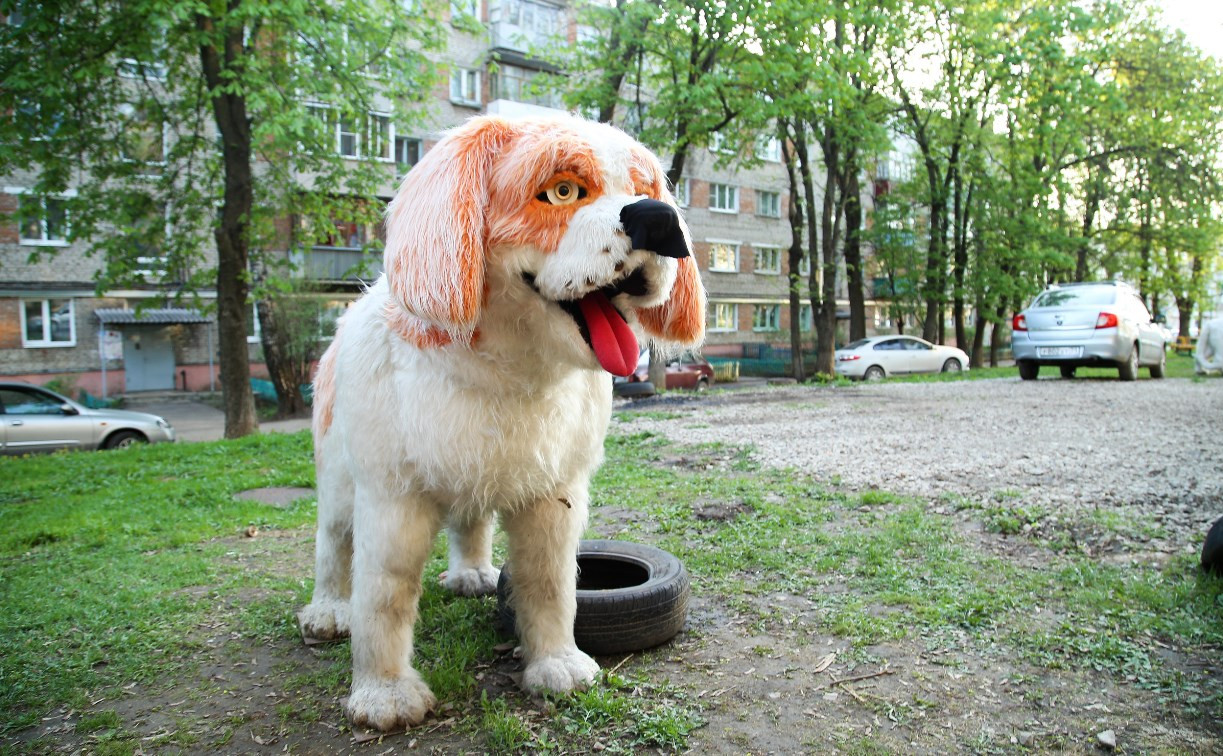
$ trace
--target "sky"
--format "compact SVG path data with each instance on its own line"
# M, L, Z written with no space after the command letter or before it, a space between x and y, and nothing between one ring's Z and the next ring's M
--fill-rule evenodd
M1223 63L1223 0L1157 0L1157 4L1162 7L1165 20L1168 26L1184 31L1189 41Z

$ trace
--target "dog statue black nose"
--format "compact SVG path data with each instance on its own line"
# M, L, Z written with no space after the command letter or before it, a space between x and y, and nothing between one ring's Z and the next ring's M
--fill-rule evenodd
M620 220L625 232L629 235L633 249L646 249L662 256L678 259L689 256L690 251L681 229L678 213L673 207L661 201L652 199L643 199L623 207L620 214Z

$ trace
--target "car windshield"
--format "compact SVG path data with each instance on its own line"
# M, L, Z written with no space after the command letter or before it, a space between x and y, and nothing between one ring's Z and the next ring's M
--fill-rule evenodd
M841 348L847 350L852 350L857 349L869 343L869 339L861 339L850 343Z
M1117 290L1111 287L1075 287L1069 288L1052 289L1043 293L1033 302L1032 307L1060 307L1072 305L1109 305L1115 302Z

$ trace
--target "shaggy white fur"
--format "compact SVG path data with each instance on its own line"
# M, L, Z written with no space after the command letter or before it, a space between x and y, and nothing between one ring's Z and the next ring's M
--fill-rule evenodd
M351 634L354 669L347 713L355 724L386 730L419 723L434 704L434 696L413 666L413 630L426 560L438 529L449 529L449 564L442 584L460 595L494 592L499 571L490 563L494 517L507 533L526 689L564 692L590 683L599 666L574 644L576 548L587 521L589 480L600 463L611 404L611 382L566 304L600 288L637 333L660 344L698 344L703 336L704 298L691 257L677 260L630 248L619 211L647 194L674 206L656 159L622 132L575 119L515 122L482 117L449 134L410 174L388 214L387 273L343 317L337 338L319 365L315 422L319 515L314 596L299 616L305 633L322 638ZM555 206L546 192L566 180L583 191L580 201ZM449 215L436 212L433 195L468 204ZM460 216L478 228L431 228ZM613 288L632 274L639 283L626 293ZM477 259L478 269L465 269L463 259ZM479 285L474 312L470 289Z

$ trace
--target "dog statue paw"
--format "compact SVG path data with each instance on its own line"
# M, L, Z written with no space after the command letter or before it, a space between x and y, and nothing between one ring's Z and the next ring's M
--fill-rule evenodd
M411 670L408 676L391 680L356 681L346 704L346 713L354 726L370 728L385 732L421 724L435 704L437 700L416 670Z
M348 636L350 625L349 604L345 601L315 601L303 608L297 615L302 633L305 637L320 640L331 640Z
M490 595L495 593L500 574L500 570L489 565L472 568L463 568L444 572L440 577L441 584L456 595L473 597L478 596Z
M564 693L577 689L584 689L593 681L599 670L599 665L588 655L573 647L555 655L538 658L528 663L523 676L523 687L534 692L549 691L559 693Z

